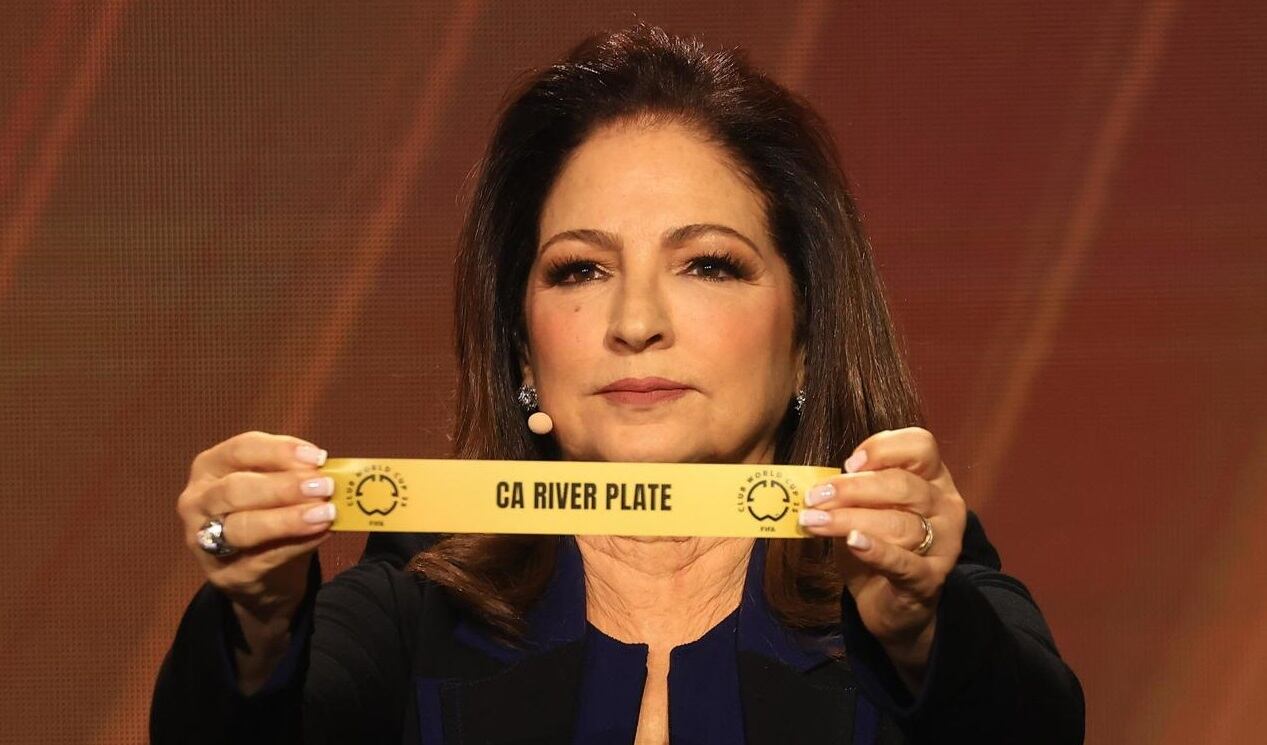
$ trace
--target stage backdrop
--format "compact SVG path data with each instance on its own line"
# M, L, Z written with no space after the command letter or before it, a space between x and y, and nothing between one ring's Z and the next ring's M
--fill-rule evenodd
M338 455L443 456L452 403L451 265L459 222L458 195L482 149L505 89L525 70L552 60L589 32L645 20L750 51L754 61L816 105L838 137L945 460L1011 572L1029 585L1087 693L1089 743L1135 744L1259 742L1267 723L1267 221L1267 3L1142 0L1046 2L564 2L84 3L8 2L0 12L0 446L3 510L0 546L0 742L143 742L154 673L200 576L182 543L174 503L196 452L239 431L258 429L307 437ZM362 540L342 536L322 550L329 573L355 562Z

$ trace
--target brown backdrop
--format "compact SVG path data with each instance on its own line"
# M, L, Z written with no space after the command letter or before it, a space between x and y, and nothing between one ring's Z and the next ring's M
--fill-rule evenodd
M1013 572L1030 585L1087 693L1090 743L1254 742L1267 727L1267 393L1267 155L1267 3L1127 0L1044 3L723 2L431 3L64 3L28 1L0 9L0 451L3 455L0 741L15 742L143 742L153 674L199 576L181 544L173 504L195 452L233 433L255 428L307 436L337 454L441 456L451 404L450 265L458 219L455 198L480 151L505 88L520 70L551 60L587 32L643 18L718 44L747 46L756 62L815 103L838 135L946 461ZM323 553L331 572L355 560L361 541L342 537Z

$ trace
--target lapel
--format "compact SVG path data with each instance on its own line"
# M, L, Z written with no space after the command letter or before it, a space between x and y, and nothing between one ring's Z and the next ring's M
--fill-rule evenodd
M510 648L492 639L483 629L465 618L457 624L453 634L462 645L475 649L500 666L499 672L474 679L441 681L439 695L445 743L481 743L487 745L518 743L566 743L571 742L582 675L586 622L583 565L575 541L567 535L560 539L555 570L543 595L528 615L524 648Z
M571 742L583 659L582 642L574 641L526 658L496 675L475 681L454 681L441 684L440 695L445 743L481 743L485 745Z
M834 658L831 649L843 647L839 637L812 637L794 632L778 622L765 597L764 582L767 541L756 542L748 567L739 614L738 641L738 666L747 745L795 743L852 743L857 690L847 664Z
M810 674L800 672L776 661L752 652L741 652L739 656L740 683L747 745L782 745L788 743L853 743L854 720L857 692L843 663L828 662Z

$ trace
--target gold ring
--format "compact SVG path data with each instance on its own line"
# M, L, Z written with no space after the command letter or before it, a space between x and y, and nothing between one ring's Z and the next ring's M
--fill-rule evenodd
M925 534L923 540L920 545L913 549L914 553L921 556L926 554L934 543L934 534L930 521L924 516L916 513L920 520Z

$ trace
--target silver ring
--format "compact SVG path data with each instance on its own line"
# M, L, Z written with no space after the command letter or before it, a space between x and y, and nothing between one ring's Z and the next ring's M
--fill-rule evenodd
M934 541L934 534L930 521L924 516L916 513L920 520L925 534L923 540L920 545L913 549L914 553L921 556L926 554L932 546Z
M214 556L223 557L236 553L237 549L226 542L224 534L224 515L218 518L210 518L196 533L196 537L199 547L206 552Z

